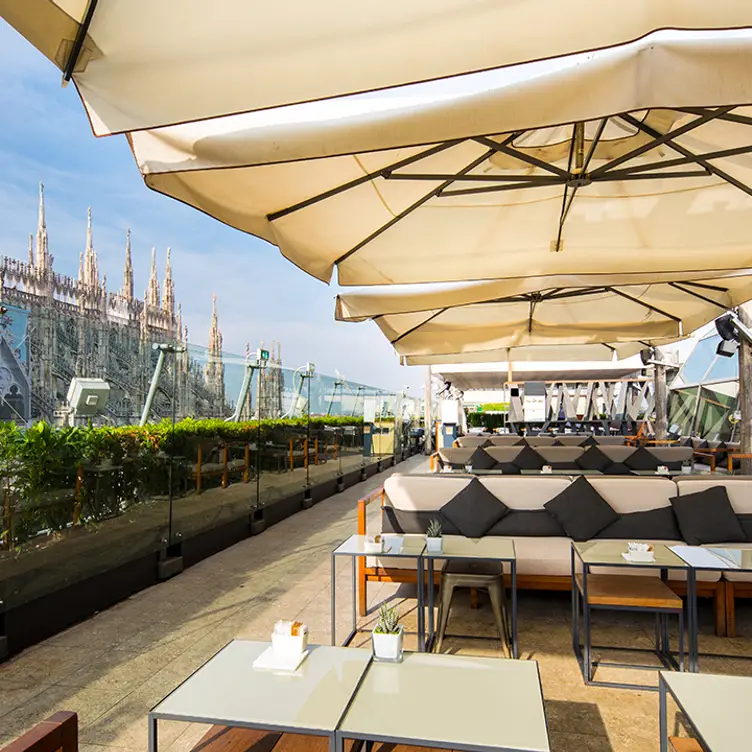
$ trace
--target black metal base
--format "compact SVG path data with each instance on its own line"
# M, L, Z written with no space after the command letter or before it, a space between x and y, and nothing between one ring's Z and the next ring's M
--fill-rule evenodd
M163 581L183 572L184 566L183 556L169 556L157 562L157 576L158 580Z
M310 490L306 490L304 497L301 504L302 509L311 509L314 503L311 495Z
M9 653L8 638L5 636L0 636L0 661L8 657Z
M267 522L262 513L255 512L252 516L250 522L250 534L253 536L257 535L265 531L267 526Z

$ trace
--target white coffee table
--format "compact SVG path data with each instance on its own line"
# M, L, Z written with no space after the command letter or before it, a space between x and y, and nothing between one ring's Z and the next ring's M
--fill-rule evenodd
M743 749L748 749L750 744L749 711L752 706L752 678L734 676L685 673L661 672L659 676L660 720L660 752L668 752L667 692L671 694L677 704L694 729L703 748L715 752L736 752Z
M371 650L313 645L309 655L297 671L288 674L252 668L253 661L269 647L269 643L235 640L226 646L152 709L148 717L149 729L148 744L149 752L156 752L158 741L158 721L163 719L283 732L287 731L328 737L333 749L335 731L372 658Z
M337 752L343 752L345 739L351 739L481 752L487 750L515 752L549 752L548 733L537 662L423 653L406 653L403 662L398 664L372 663L345 716L336 735Z

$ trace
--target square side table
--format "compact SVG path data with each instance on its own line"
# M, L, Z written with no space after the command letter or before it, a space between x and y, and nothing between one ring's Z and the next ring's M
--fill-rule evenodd
M158 736L158 721L162 719L274 731L287 731L328 737L333 748L335 732L371 661L371 651L367 650L312 645L309 655L295 672L285 673L253 669L253 661L269 647L269 643L235 640L223 648L149 712L149 752L157 752Z
M424 578L423 557L425 546L425 536L410 534L403 535L389 534L383 535L387 549L379 554L366 551L366 535L353 534L331 552L331 644L336 646L336 557L350 557L352 569L352 631L341 645L348 646L357 633L357 582L356 559L360 557L395 558L415 559L417 569L417 594L418 638L419 650L424 650L425 638L423 591L422 582Z

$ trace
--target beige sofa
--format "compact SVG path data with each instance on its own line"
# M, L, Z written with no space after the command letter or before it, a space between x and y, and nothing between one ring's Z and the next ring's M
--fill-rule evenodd
M484 476L477 480L513 511L488 532L492 535L501 534L504 528L517 528L515 535L506 535L514 540L517 559L518 584L519 588L563 590L570 587L571 541L561 529L556 535L558 523L547 521L544 504L555 497L575 480L568 476ZM470 475L395 475L386 480L382 489L369 499L362 500L359 515L359 532L373 534L377 532L422 532L439 510L474 479ZM587 480L620 516L670 507L670 497L702 490L712 485L725 485L736 515L752 515L752 478L695 477L673 480L663 477L634 477L594 476ZM752 575L740 573L698 572L698 595L715 598L716 632L724 635L729 628L733 633L733 599L735 595L752 595ZM415 581L415 568L407 561L378 559L374 557L360 562L360 606L364 614L366 606L365 590L369 581ZM374 501L381 502L381 531L376 523L367 528L367 505ZM679 593L684 593L686 576L678 569L670 573L672 587ZM638 539L648 542L674 544L681 541L679 535L669 539L651 536L646 528ZM540 522L545 522L546 535L527 535L526 528L540 528ZM634 569L635 573L658 577L658 569ZM597 538L609 539L607 527ZM514 512L523 512L510 520Z

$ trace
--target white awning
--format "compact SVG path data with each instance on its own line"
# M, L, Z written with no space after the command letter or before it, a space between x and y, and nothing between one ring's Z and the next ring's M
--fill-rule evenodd
M747 0L663 0L598 0L471 0L383 0L377 4L328 0L255 3L251 0L31 0L0 0L0 15L64 71L81 26L86 32L73 77L97 135L135 130L385 88L621 44L644 36L657 29L728 29L752 25L752 8ZM93 10L87 24L87 6Z
M696 34L668 32L618 48L415 87L130 134L134 154L149 186L275 244L297 266L327 282L336 266L341 285L407 283L565 274L701 271L752 264L752 75L752 31Z

